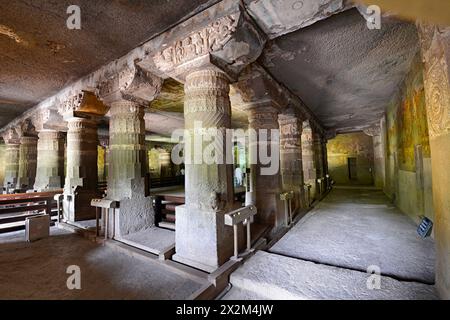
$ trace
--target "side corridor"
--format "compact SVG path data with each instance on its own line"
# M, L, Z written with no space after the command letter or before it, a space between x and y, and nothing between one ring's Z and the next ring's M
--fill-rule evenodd
M416 226L409 218L395 207L381 191L372 189L336 188L330 194L299 222L267 252L259 251L231 276L231 289L223 299L438 299L434 287L434 267L435 259L434 242L432 238L423 239L416 233ZM380 289L374 289L370 269L381 273Z

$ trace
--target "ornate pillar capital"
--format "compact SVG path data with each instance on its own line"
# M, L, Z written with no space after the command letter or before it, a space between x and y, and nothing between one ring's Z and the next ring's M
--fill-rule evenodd
M195 16L175 28L161 39L163 49L138 63L144 67L154 69L162 76L171 77L183 82L189 73L209 67L217 68L225 72L234 81L241 71L249 64L255 61L260 55L267 39L248 15L240 2L236 1L230 1L215 5L206 10L204 14Z
M137 103L142 106L148 106L151 101L160 93L162 85L162 79L136 66L131 67L126 66L110 78L100 83L97 89L97 94L99 97L106 105L111 106L113 103L125 100Z
M1 135L5 143L11 145L16 144L16 145L20 144L19 136L18 135L15 129L11 128L8 128L8 129L1 133Z
M108 111L108 107L99 100L94 93L89 91L81 90L71 94L58 106L58 110L59 114L63 116L65 120L72 118L78 117L83 118L89 118L94 120L105 115Z
M31 121L37 132L48 130L55 131L67 131L67 127L61 116L56 109L40 109L31 116Z
M21 122L17 125L15 129L20 140L24 138L33 138L37 139L37 133L35 128L32 123L31 119L25 119L25 120Z

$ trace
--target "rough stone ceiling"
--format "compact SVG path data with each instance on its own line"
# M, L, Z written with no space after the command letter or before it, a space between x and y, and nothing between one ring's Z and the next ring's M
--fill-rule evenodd
M418 49L418 40L415 25L392 19L383 19L381 30L369 30L364 19L355 8L319 22L311 26L275 39L265 52L260 61L274 77L285 85L305 102L327 128L348 131L356 130L379 119L404 78Z
M66 85L123 55L143 42L164 31L184 18L200 11L219 0L135 0L131 1L117 0L57 0L49 1L24 0L20 1L0 1L0 128L5 125L14 118L37 103L61 90ZM66 21L69 15L65 13L69 5L79 5L81 10L81 30L70 30L66 28Z

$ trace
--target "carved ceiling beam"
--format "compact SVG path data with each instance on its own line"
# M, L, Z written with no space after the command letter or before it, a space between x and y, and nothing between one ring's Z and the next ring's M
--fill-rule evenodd
M7 144L20 144L20 140L18 135L15 129L12 128L8 128L1 133L1 135L6 145Z
M30 118L26 119L17 126L16 127L16 131L19 138L26 137L37 137L37 133L35 128L31 120Z
M240 1L223 1L208 9L203 13L195 16L166 33L161 40L161 45L163 49L155 53L151 53L138 64L144 68L152 71L164 78L171 77L184 83L186 75L194 71L209 68L216 68L226 73L232 82L236 80L240 72L248 65L256 60L262 52L267 38L247 14L245 9Z
M111 106L112 103L117 101L124 100L132 101L144 106L149 106L150 102L154 100L161 91L163 80L155 75L136 66L125 66L125 67L109 78L99 84L96 92L98 96L106 105Z
M244 70L236 83L232 85L235 94L231 96L231 100L232 106L244 111L265 104L269 103L281 113L288 112L294 113L304 121L309 120L312 128L321 135L325 135L325 130L315 116L301 100L284 86L279 83L262 67L255 62Z
M67 131L67 126L62 117L57 110L51 109L39 109L31 116L31 120L37 132L40 132L46 130Z
M63 116L65 119L74 117L89 118L98 119L104 116L107 112L108 108L103 102L99 100L93 92L82 90L75 92L71 95L66 100L59 104L58 109L59 114Z

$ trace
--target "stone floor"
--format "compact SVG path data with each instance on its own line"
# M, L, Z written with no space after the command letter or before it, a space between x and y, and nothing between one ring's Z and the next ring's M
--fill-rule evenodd
M414 282L403 282L387 277L381 277L381 290L374 290L368 289L367 282L369 277L367 273L341 268L328 266L266 252L259 251L231 275L232 288L222 299L227 300L319 300L324 299L331 300L373 300L377 299L386 300L404 300L413 299L422 300L437 299L437 294L433 286Z
M144 261L122 253L109 247L96 244L82 237L56 228L51 228L52 237L31 244L24 242L24 231L0 236L0 299L186 299L203 285L199 281L195 281L169 269L157 262ZM66 271L69 265L78 265L81 269L81 284L82 290L68 290L66 284L69 275Z
M432 238L422 239L417 235L415 224L391 204L381 191L366 189L335 189L283 237L267 252L259 252L231 275L232 290L225 295L224 299L438 299L433 285L434 279L434 244ZM366 269L370 266L379 266L382 275L381 290L368 290L366 284L369 277Z

